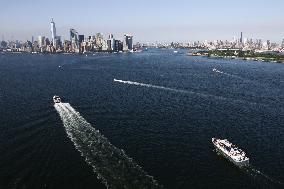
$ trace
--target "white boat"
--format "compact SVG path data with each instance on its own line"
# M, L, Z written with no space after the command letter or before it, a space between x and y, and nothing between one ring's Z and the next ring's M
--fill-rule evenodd
M249 166L249 158L247 157L246 156L245 152L240 149L231 143L226 139L220 139L212 138L212 142L217 150L219 152L226 158L233 163L239 167Z
M176 50L172 52L177 53L179 52Z
M61 103L61 98L59 96L55 95L53 98L53 102L56 103Z

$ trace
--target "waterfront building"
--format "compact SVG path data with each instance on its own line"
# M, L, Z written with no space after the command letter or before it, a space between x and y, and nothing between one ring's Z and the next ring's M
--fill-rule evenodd
M110 51L114 51L115 45L115 40L112 33L111 35L110 33L109 38L107 41L108 49Z
M124 35L123 44L123 51L129 51L133 50L133 36L128 34L126 34Z
M49 38L45 38L45 45L48 46L50 45L50 41Z
M95 37L95 45L100 48L101 48L104 42L103 35L102 33L97 33Z
M58 47L62 47L61 36L56 36L55 40L56 48Z
M45 36L38 36L38 44L40 48L45 46Z
M57 46L56 41L56 29L55 22L54 22L52 17L51 26L51 32L52 44L56 49L56 44Z
M2 40L0 44L0 47L3 48L7 48L8 43L6 41Z
M79 52L85 52L86 51L86 47L85 49L86 45L84 38L84 35L78 35L79 48Z
M271 44L270 40L267 40L266 44L267 42L267 47L269 51L271 48Z
M90 36L89 41L90 42L95 44L96 40L96 36Z
M107 51L108 49L107 41L106 40L102 40L101 49L103 51Z
M70 29L70 38L72 51L78 51L79 47L79 37L78 32L74 29Z
M111 45L111 39L108 39L107 42L107 47L108 45L107 50L110 51L112 50Z
M72 52L72 48L71 41L65 40L63 46L64 53L65 52Z
M114 51L119 52L119 51L123 51L123 43L119 40L115 40L115 42L113 43L115 43L114 47Z
M78 37L79 43L85 42L84 41L84 35L78 35Z

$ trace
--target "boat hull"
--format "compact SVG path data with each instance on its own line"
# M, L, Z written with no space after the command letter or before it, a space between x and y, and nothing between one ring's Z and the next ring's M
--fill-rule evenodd
M223 151L222 150L217 147L219 146L217 146L213 143L216 150L224 157L234 164L239 167L244 167L249 166L249 158L248 160L240 161L236 161L228 155Z

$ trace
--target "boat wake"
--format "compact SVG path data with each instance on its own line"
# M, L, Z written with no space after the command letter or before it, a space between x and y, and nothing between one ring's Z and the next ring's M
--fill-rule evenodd
M132 81L126 81L122 80L114 79L114 82L116 82L132 85L141 86L146 87L159 89L166 90L174 92L185 93L193 93L194 95L194 92L192 92L184 90L175 89L167 87L154 85L141 83Z
M204 98L208 98L209 97L218 100L223 100L229 102L236 102L240 103L249 104L256 106L262 105L263 106L267 106L264 104L254 103L254 102L238 99L236 99L228 97L218 96L210 94L201 93L190 91L177 89L161 86L149 84L141 83L133 81L128 81L116 79L114 79L113 82L123 83L124 84L140 86L145 87L158 89L165 90L178 93L182 93L192 95L196 95Z
M54 106L60 116L68 136L74 144L76 148L81 154L85 159L88 164L92 166L94 171L99 179L105 184L107 188L142 188L162 188L154 178L146 173L143 169L130 158L126 155L124 151L113 146L99 131L95 129L68 103L56 103Z
M227 76L236 78L240 79L244 79L240 77L232 74L226 73L215 68L213 68L212 71L216 73L222 74Z
M259 186L259 188L283 188L284 184L281 182L273 178L258 170L252 165L251 164L248 166L242 167L240 168L243 172L254 180L257 186ZM213 151L219 155L219 156L223 156L218 150L214 149Z
M263 188L282 188L284 185L283 183L273 178L258 170L251 165L247 167L244 167L243 170L255 180L258 184L260 186Z

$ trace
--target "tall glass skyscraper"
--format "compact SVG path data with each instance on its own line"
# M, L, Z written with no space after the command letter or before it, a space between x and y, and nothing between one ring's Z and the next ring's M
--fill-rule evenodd
M73 51L74 50L75 50L79 48L79 37L78 32L74 29L70 29L70 39Z
M126 34L124 35L123 46L123 50L125 51L129 51L133 50L133 36L128 34Z
M52 18L51 25L51 34L53 46L56 47L56 28L55 23Z

